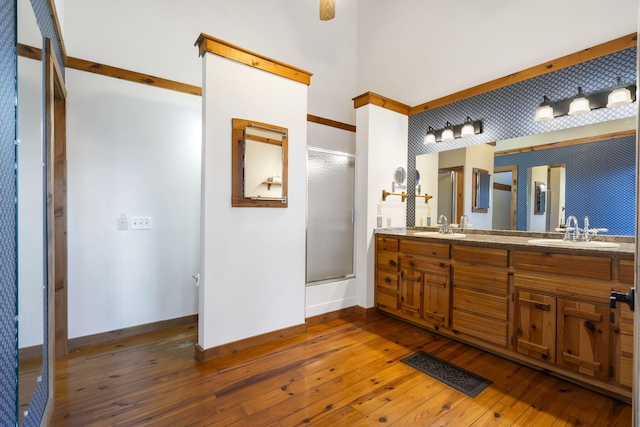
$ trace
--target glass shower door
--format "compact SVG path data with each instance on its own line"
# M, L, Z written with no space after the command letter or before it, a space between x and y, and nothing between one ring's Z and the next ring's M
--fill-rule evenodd
M308 152L307 255L307 285L341 278L354 277L354 206L355 184L355 155L309 147Z

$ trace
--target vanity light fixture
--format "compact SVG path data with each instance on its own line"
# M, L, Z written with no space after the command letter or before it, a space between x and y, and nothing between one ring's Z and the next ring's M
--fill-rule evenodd
M536 111L534 121L539 122L552 120L554 117L554 111L549 98L545 95L542 102Z
M424 144L431 144L436 143L436 139L435 130L430 126L428 126L428 129L424 139Z
M593 110L605 107L611 108L626 105L636 100L636 84L624 85L618 76L618 85L611 89L589 94L585 94L580 86L578 89L578 94L570 98L558 101L550 101L548 97L544 95L544 102L536 109L534 121L538 122L550 120L556 117L567 115L573 115L585 113Z
M589 99L584 94L581 87L578 87L578 93L575 98L571 101L568 114L570 115L574 115L586 113L591 110L590 105Z
M482 122L479 120L473 120L468 116L463 124L453 126L448 120L443 129L435 130L430 126L429 126L424 138L424 145L439 142L444 142L453 140L462 137L467 137L482 133Z

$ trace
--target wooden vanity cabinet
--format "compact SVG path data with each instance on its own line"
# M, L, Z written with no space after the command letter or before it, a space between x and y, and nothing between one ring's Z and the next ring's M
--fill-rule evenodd
M413 323L494 352L528 363L625 398L630 399L633 376L633 314L626 304L618 303L615 309L609 307L610 291L627 292L634 283L634 261L625 253L585 253L532 249L526 247L437 242L412 238L378 236L376 240L376 305L380 310Z

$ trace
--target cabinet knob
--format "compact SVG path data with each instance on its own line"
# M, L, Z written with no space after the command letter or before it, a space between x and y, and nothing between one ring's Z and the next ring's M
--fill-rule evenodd
M390 265L395 266L396 266L396 262L393 260L391 260L389 261Z
M391 283L391 279L389 277L385 277L384 281L387 283Z

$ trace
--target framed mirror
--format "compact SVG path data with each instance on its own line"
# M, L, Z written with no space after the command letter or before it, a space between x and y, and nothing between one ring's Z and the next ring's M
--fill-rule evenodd
M288 132L286 128L248 120L233 118L232 123L232 207L275 207L284 208L288 207L287 192L287 162Z

